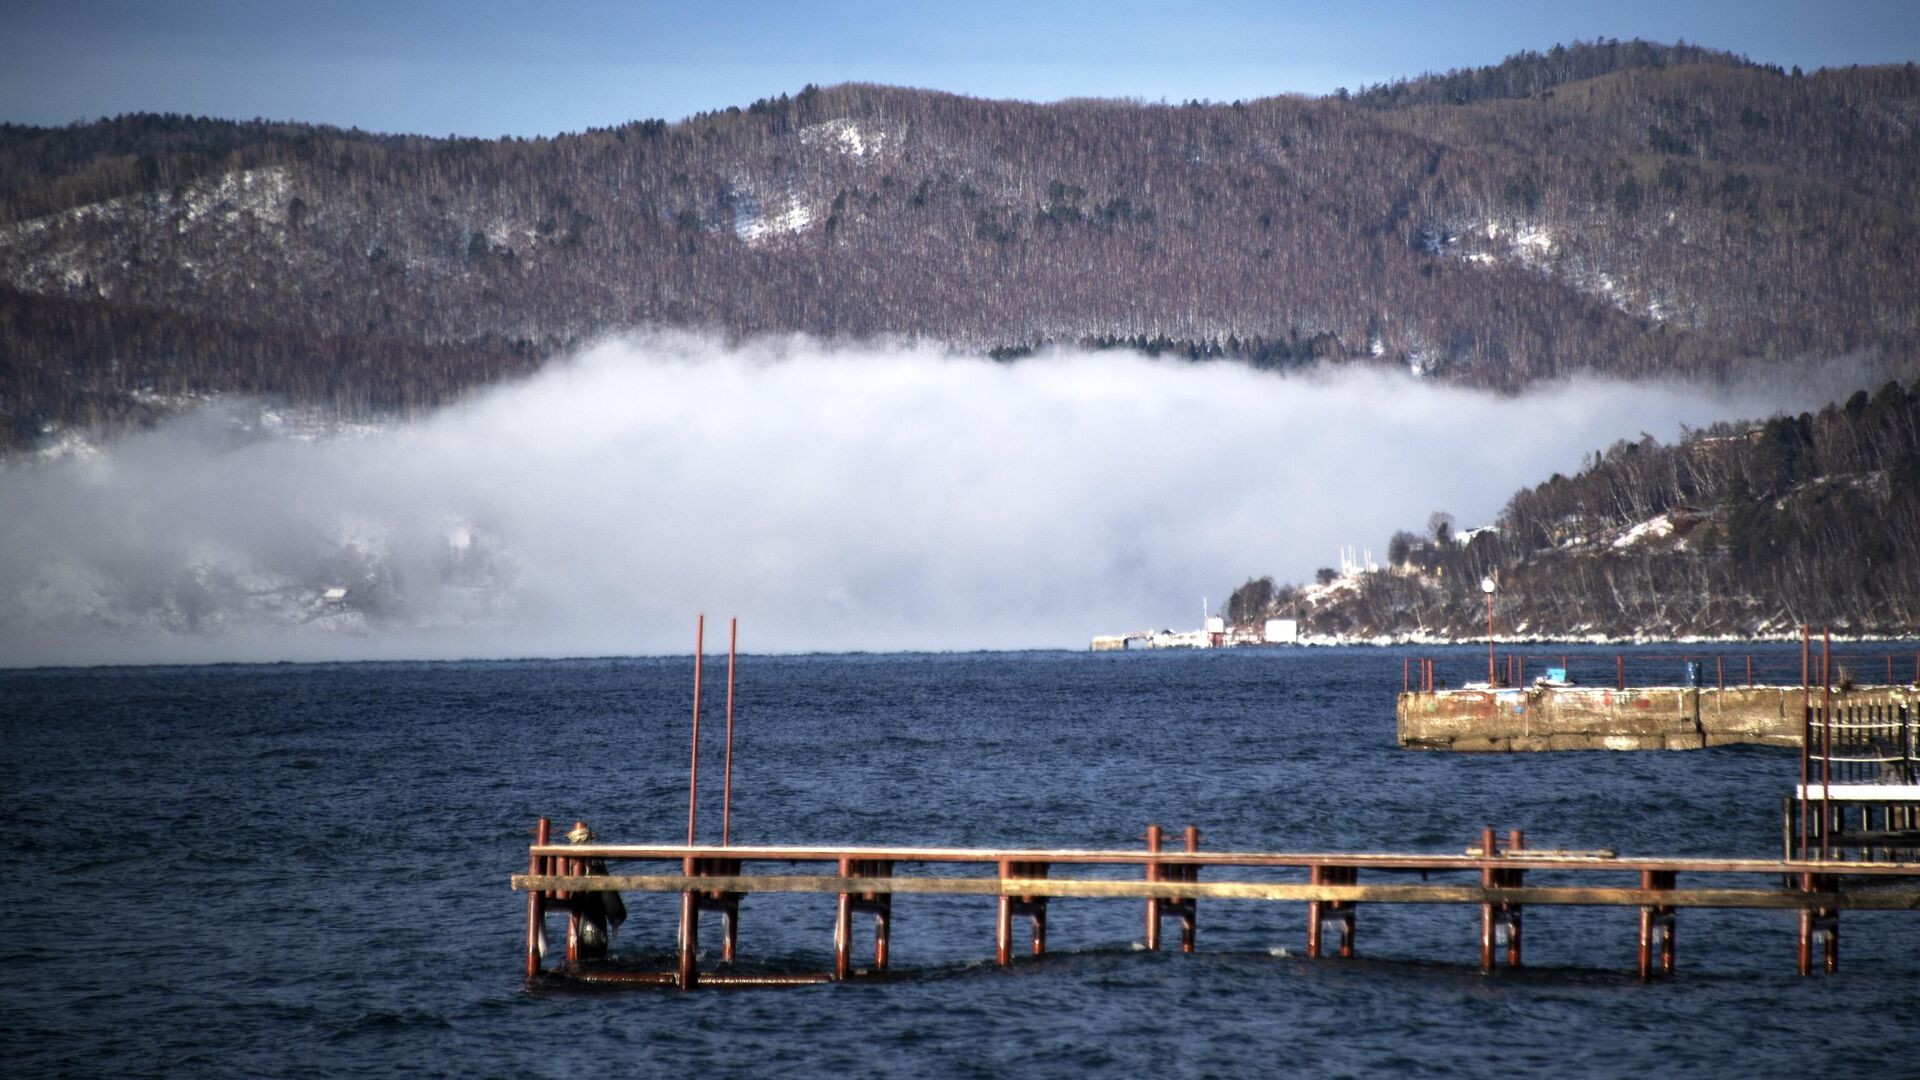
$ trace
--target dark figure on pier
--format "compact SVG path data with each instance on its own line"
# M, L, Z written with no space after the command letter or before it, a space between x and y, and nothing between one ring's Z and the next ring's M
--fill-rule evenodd
M579 893L574 901L578 915L578 939L576 956L581 959L601 959L609 954L615 933L626 917L624 903L618 893L594 891ZM586 824L577 822L567 835L569 843L584 844L593 840L596 836ZM607 875L608 869L603 859L580 860L580 873L589 876Z

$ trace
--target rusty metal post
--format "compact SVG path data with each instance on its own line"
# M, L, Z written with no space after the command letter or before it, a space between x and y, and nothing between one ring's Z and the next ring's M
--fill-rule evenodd
M1652 963L1652 936L1654 921L1654 907L1644 904L1638 911L1638 931L1637 970L1640 981L1644 982L1650 980ZM1640 888L1644 890L1652 889L1653 871L1642 870L1640 874Z
M1322 937L1323 901L1316 899L1309 899L1307 907L1308 920L1307 953L1308 958L1319 958L1322 953ZM1325 879L1324 868L1318 864L1309 867L1309 885L1322 885Z
M1822 715L1822 750L1821 773L1822 797L1821 804L1821 857L1823 861L1830 858L1831 808L1830 790L1831 782L1831 737L1832 729L1830 628L1823 627L1823 645L1821 665L1823 681Z
M1006 881L1012 876L1012 864L1007 860L999 860L998 873L1001 880L1002 890L998 898L998 903L995 940L996 944L996 964L1002 968L1011 967L1011 942L1013 897L1004 891Z
M1813 912L1811 907L1803 907L1799 910L1796 961L1796 970L1799 975L1806 976L1811 975L1811 969L1813 926ZM1800 877L1800 887L1802 892L1812 892L1812 875L1804 872Z
M1342 908L1346 917L1342 920L1339 955L1344 958L1350 958L1355 954L1357 932L1356 919L1353 909L1356 902L1342 901ZM1347 867L1343 875L1345 884L1357 884L1358 867Z
M843 891L838 894L834 932L834 979L846 980L851 972L851 953L853 897L851 893ZM853 877L852 858L843 856L838 861L838 874L843 878Z
M725 753L723 761L723 814L722 847L730 844L730 783L733 740L735 672L737 633L737 618L730 618L729 629L725 733Z
M545 893L539 890L529 890L525 950L525 977L530 980L539 976L541 968L541 941L544 931L545 905ZM546 845L550 837L550 819L544 817L537 819L534 843L537 847ZM541 875L545 865L543 857L530 852L528 874Z
M1492 973L1495 960L1495 906L1492 901L1482 902L1482 920L1480 950L1480 965L1483 973ZM1482 829L1480 847L1483 860L1490 860L1495 852L1495 834L1491 826ZM1496 871L1489 867L1482 867L1481 876L1482 888L1493 888L1497 883Z
M1662 974L1671 977L1675 969L1677 947L1676 918L1675 909L1670 905L1662 905L1661 912L1663 919L1660 959ZM1670 890L1676 886L1677 874L1671 871L1664 871L1656 873L1657 887Z
M1350 958L1354 955L1355 939L1355 926L1354 901L1334 901L1332 905L1340 930L1338 955L1343 958ZM1354 867L1332 868L1332 876L1337 884L1351 885L1356 883L1358 869Z
M697 891L687 890L681 894L681 905L678 947L677 984L682 991L695 989L697 983L696 960L697 960L699 908Z
M1502 903L1502 913L1507 929L1508 942L1507 963L1509 967L1521 967L1522 951L1523 911L1519 905ZM1515 829L1508 832L1508 850L1512 852L1522 851L1524 844L1524 834L1522 830ZM1502 885L1517 887L1522 884L1524 871L1512 870L1502 873Z
M1616 663L1617 690L1624 691L1625 686L1624 673L1624 659L1622 655L1616 654Z
M1493 593L1489 584L1486 591L1488 631L1488 658L1489 668L1488 681L1489 689L1492 689L1495 683Z
M570 897L566 927L565 962L570 969L579 964L581 948L582 897ZM583 871L583 861L565 856L557 860L568 876L579 876ZM584 824L576 821L576 828Z
M1160 897L1149 897L1146 901L1146 929L1145 948L1151 951L1158 950L1160 946L1160 927L1162 903ZM1147 850L1150 854L1157 854L1161 850L1162 834L1161 825L1149 824L1145 834ZM1146 881L1157 881L1161 879L1160 869L1157 862L1149 861L1145 867Z
M1798 856L1801 860L1807 859L1809 854L1808 815L1809 810L1807 789L1810 782L1810 751L1812 737L1810 691L1810 626L1802 625L1802 736L1800 750L1800 782L1798 794L1799 841Z
M1723 657L1716 655L1716 670L1717 690L1724 692L1724 670Z
M1822 952L1822 969L1829 973L1837 972L1839 955L1838 930L1839 913L1836 909L1814 906L1810 903L1800 909L1798 945L1796 957L1798 974L1809 975L1813 972L1813 949L1817 938L1824 937ZM1799 879L1801 892L1808 894L1825 891L1833 887L1836 879L1812 873L1802 873Z
M695 822L697 806L697 789L699 758L699 734L701 714L701 684L703 661L704 613L697 616L696 634L695 671L692 713L692 734L687 845L691 848L695 843ZM691 857L686 863L686 873L691 873Z
M1639 908L1640 929L1637 967L1639 979L1643 982L1651 980L1654 969L1654 937L1659 936L1658 957L1660 973L1671 976L1675 965L1675 911L1670 904L1646 904ZM1640 875L1640 889L1645 890L1669 890L1675 887L1676 874L1670 871L1643 870Z
M1411 683L1410 680L1410 658L1403 657L1403 693L1409 692Z
M1187 896L1181 901L1181 945L1183 953L1194 953L1197 924L1197 896ZM1190 853L1198 852L1201 831L1195 826L1190 825L1185 827L1183 835L1185 850ZM1198 864L1190 864L1182 868L1181 878L1185 881L1198 881Z

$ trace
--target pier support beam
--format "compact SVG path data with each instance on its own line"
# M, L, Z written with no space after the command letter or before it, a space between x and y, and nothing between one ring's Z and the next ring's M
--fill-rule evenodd
M1655 937L1659 940L1658 953L1660 974L1670 977L1674 973L1676 948L1675 931L1675 909L1670 905L1647 905L1639 909L1638 976L1641 981L1647 981L1652 977ZM1642 890L1670 890L1675 887L1677 875L1670 871L1641 871L1640 886Z
M546 894L537 890L529 892L526 925L525 956L525 977L530 980L540 975L544 929ZM542 847L550 842L551 819L543 817L537 820L534 844ZM546 867L544 857L529 853L529 874L544 874Z
M565 963L569 969L577 967L581 959L582 945L582 910L577 898L569 897L565 942ZM556 862L560 871L571 876L578 876L583 872L584 866L583 860L572 858L557 858Z
M834 980L845 980L852 975L852 940L853 916L857 911L872 914L875 920L874 968L878 971L886 971L889 962L890 940L891 893L843 893L838 894L834 939ZM838 860L838 874L843 877L892 877L892 862L884 860L866 860L843 857Z
M722 918L722 962L731 963L735 958L739 916L739 904L745 893L714 890L695 893L698 910L716 912ZM741 874L741 861L736 859L714 858L695 859L695 873L702 876L732 877Z
M1308 905L1308 933L1307 954L1309 958L1320 958L1323 954L1324 927L1329 923L1336 924L1339 934L1337 952L1340 957L1349 958L1354 955L1355 923L1355 905L1352 901L1330 900L1309 900ZM1309 883L1319 885L1351 885L1357 882L1357 868L1314 865L1309 868Z
M1181 950L1191 954L1195 949L1197 918L1197 900L1192 896L1173 898L1149 897L1146 903L1146 949L1157 952L1161 941L1161 919L1174 915L1181 920ZM1198 881L1198 867L1194 865L1163 866L1150 861L1145 868L1146 881L1187 882ZM1162 830L1158 824L1149 824L1146 835L1148 853L1160 853L1162 844ZM1196 826L1186 826L1183 837L1186 852L1196 852L1199 846L1200 832Z
M996 963L1003 968L1012 964L1012 924L1015 916L1026 916L1030 921L1030 953L1037 958L1045 954L1048 898L1043 896L1016 896L1003 893L999 898L996 928ZM1046 878L1050 869L1047 863L1002 860L997 864L1001 880Z
M688 890L681 895L676 984L682 990L691 990L697 986L696 962L698 947L698 928L699 912L698 893Z
M1480 962L1483 973L1490 973L1495 967L1500 938L1504 937L1507 949L1506 966L1516 968L1521 966L1523 915L1522 905L1501 901L1482 904L1482 920ZM1520 887L1523 883L1524 871L1489 868L1481 870L1483 888ZM1483 858L1492 859L1498 854L1494 830L1489 828L1482 830L1480 848ZM1511 830L1508 835L1508 851L1521 850L1525 835L1519 830Z
M1828 973L1837 972L1839 952L1838 939L1838 912L1832 909L1807 907L1800 910L1797 952L1797 973L1803 976L1813 974L1813 955L1816 945L1823 945L1823 970ZM1801 874L1800 887L1803 892L1826 891L1836 884L1820 875Z

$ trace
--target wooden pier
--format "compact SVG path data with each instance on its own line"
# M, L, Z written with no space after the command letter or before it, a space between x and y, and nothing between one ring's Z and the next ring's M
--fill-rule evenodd
M1159 950L1164 919L1178 920L1181 950L1195 951L1201 899L1304 903L1307 957L1321 958L1328 925L1338 933L1337 956L1354 956L1359 906L1372 903L1478 906L1480 970L1521 966L1525 909L1534 905L1630 908L1638 912L1637 971L1642 980L1674 972L1680 908L1776 909L1797 914L1795 965L1800 974L1838 970L1840 911L1853 910L1920 911L1920 861L1915 861L1915 806L1899 803L1895 787L1861 784L1870 769L1905 768L1908 788L1918 759L1909 715L1846 712L1826 692L1816 708L1810 691L1810 630L1802 630L1801 782L1795 796L1783 800L1783 859L1618 858L1613 852L1528 848L1523 832L1486 829L1460 853L1309 853L1202 851L1200 830L1187 826L1179 850L1166 850L1160 825L1148 825L1137 850L1023 849L732 845L730 841L736 628L730 623L720 845L697 845L703 620L696 621L687 839L683 845L598 844L586 824L576 821L565 844L551 843L551 820L538 819L525 874L511 877L512 888L527 892L524 975L677 986L806 984L888 972L894 898L921 895L995 898L994 953L1000 967L1013 965L1015 919L1028 920L1028 953L1043 957L1054 900L1133 899L1145 901L1144 945ZM743 902L753 894L834 895L832 970L813 974L751 974L734 971ZM625 913L610 893L679 893L677 961L672 971L632 972L604 963L614 923ZM701 913L722 918L721 971L699 971ZM865 973L854 968L854 918L874 919L872 965ZM566 916L564 962L549 967L544 960L548 915ZM1847 785L1871 786L1857 829L1845 830ZM1831 669L1823 642L1821 676L1830 685ZM656 864L646 874L616 864Z
M1014 919L1030 920L1029 954L1044 956L1051 900L1134 898L1146 902L1145 947L1159 949L1162 918L1179 918L1183 951L1195 948L1200 899L1305 903L1308 957L1323 955L1322 927L1331 923L1339 933L1338 956L1354 956L1358 904L1427 904L1479 906L1478 960L1482 971L1521 966L1523 913L1533 905L1630 908L1638 913L1637 970L1642 979L1674 972L1677 914L1683 908L1777 909L1798 914L1794 964L1800 973L1838 970L1839 913L1846 910L1920 911L1920 865L1830 861L1617 857L1610 853L1528 849L1518 831L1498 837L1489 829L1460 855L1413 853L1300 853L1200 851L1198 830L1186 829L1183 850L1159 850L1159 827L1150 827L1141 850L550 844L543 818L526 874L512 876L512 888L528 892L526 976L551 974L680 986L819 982L854 977L854 915L874 915L873 974L888 970L891 905L897 896L994 897L993 949L1001 967L1014 963ZM722 959L733 960L742 899L765 893L834 895L832 972L794 976L739 976L698 970L700 912L718 909L726 920ZM677 970L654 973L597 972L577 951L585 896L608 891L681 893ZM568 961L549 972L541 960L547 915L568 915ZM672 864L674 872L584 872L587 865ZM1232 868L1236 880L1201 880L1201 875Z

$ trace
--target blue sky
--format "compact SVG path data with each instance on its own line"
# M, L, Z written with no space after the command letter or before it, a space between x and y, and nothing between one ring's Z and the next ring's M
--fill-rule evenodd
M1911 0L1811 3L1748 0L1486 3L1206 3L884 2L679 4L587 2L438 4L349 0L317 6L194 0L167 3L15 0L0 7L0 120L51 125L128 111L170 111L227 117L291 119L427 134L547 134L650 117L674 118L820 83L871 81L1034 100L1087 96L1230 100L1293 92L1313 94L1430 71L1490 63L1519 50L1596 37L1686 40L1802 68L1920 60L1920 5Z

